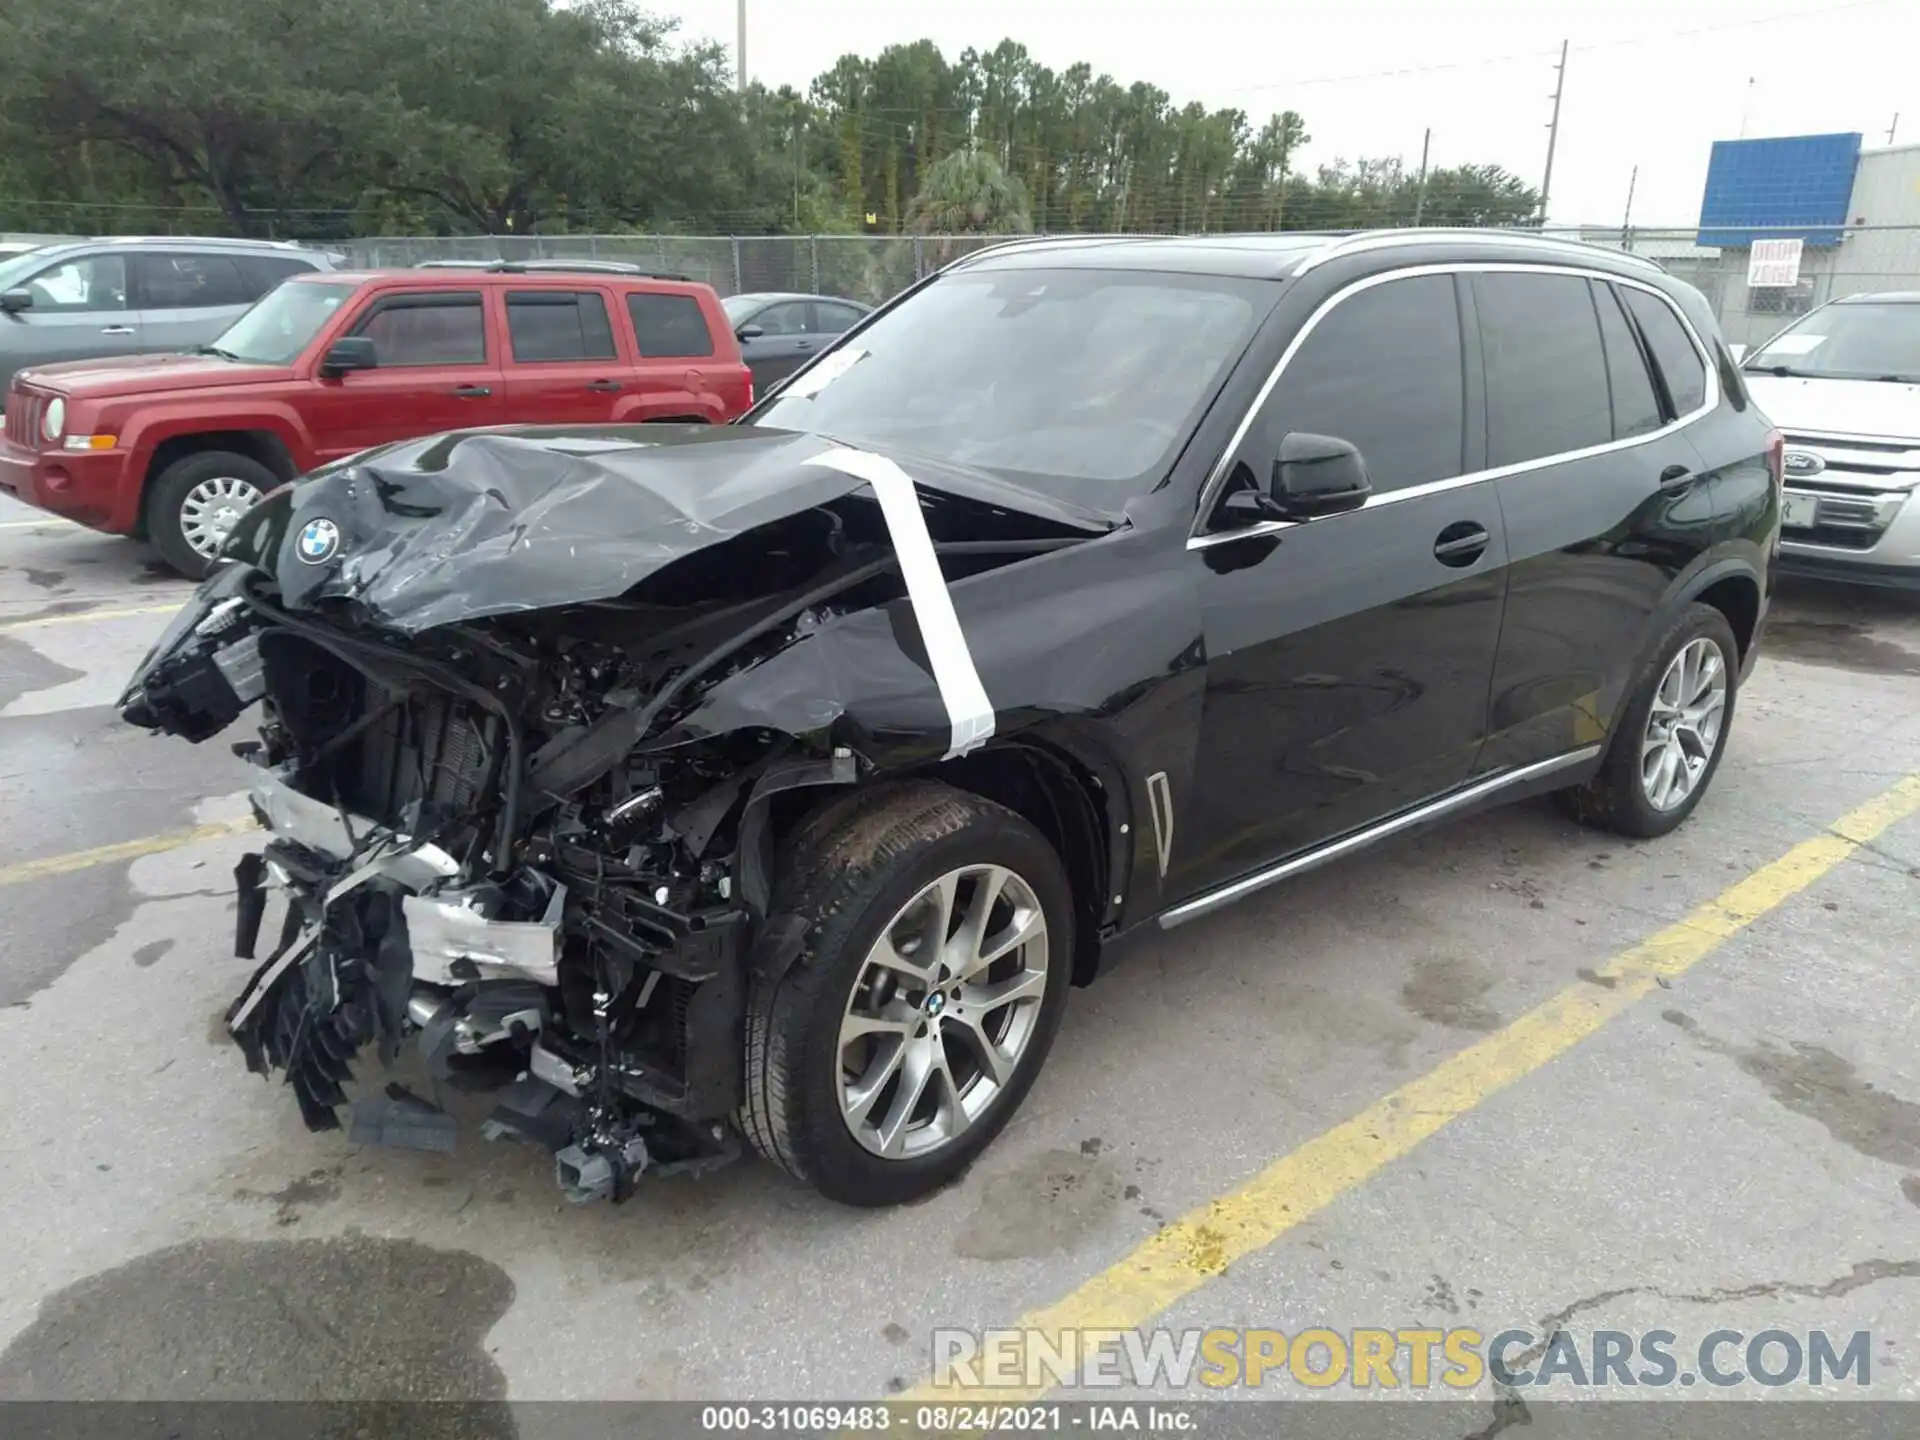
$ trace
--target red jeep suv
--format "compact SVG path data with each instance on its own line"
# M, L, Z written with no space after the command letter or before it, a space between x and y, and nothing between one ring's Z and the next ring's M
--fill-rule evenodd
M238 516L274 486L329 461L389 442L442 431L514 423L577 425L641 422L725 422L752 405L752 380L715 292L707 285L603 267L566 271L499 265L488 269L326 273L287 280L241 317L216 343L193 352L52 365L20 371L9 390L0 442L0 490L96 529L148 538L168 564L192 577L205 573Z

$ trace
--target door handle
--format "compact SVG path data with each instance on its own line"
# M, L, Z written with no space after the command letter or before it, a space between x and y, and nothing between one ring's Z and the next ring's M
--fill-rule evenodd
M1442 530L1436 540L1433 549L1434 555L1442 564L1457 568L1463 568L1472 564L1484 553L1490 541L1490 535L1486 529L1474 522L1457 522Z
M486 386L467 384L454 387L451 393L460 398L483 398L491 395L491 388Z
M104 326L100 334L117 336L126 335L131 335L135 333L133 327L122 325Z
M795 349L803 351L812 349L812 342L803 340L795 341Z
M1680 494L1692 487L1698 477L1686 466L1681 464L1673 464L1661 470L1658 483L1660 491L1670 494Z
M610 393L619 391L622 387L622 383L616 380L600 379L588 383L586 387L589 391L600 393Z

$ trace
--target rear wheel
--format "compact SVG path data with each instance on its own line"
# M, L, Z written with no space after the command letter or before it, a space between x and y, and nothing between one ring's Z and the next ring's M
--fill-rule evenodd
M747 1081L741 1128L761 1153L836 1201L866 1207L899 1203L934 1190L964 1169L1005 1125L1033 1082L1060 1023L1069 981L1074 915L1065 873L1051 846L1024 819L996 804L943 785L919 783L877 790L835 807L801 828L786 848L778 908L813 917L799 957L778 981L757 981L749 998Z
M203 578L240 517L279 483L276 475L259 461L235 452L211 450L196 452L172 463L153 481L148 503L147 525L151 543L168 566L192 579Z
M1662 639L1623 712L1602 768L1587 785L1558 793L1562 805L1576 820L1630 836L1650 839L1676 829L1701 801L1722 757L1733 716L1738 680L1738 647L1724 614L1711 606L1693 602L1679 616Z

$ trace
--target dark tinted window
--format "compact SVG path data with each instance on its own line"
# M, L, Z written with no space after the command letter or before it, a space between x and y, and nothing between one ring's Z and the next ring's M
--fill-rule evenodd
M830 334L841 334L862 318L862 312L853 306L828 302L814 302L815 324L818 332Z
M1605 347L1612 402L1615 439L1622 439L1656 430L1662 422L1659 403L1645 360L1612 286L1596 283L1592 288Z
M481 295L477 292L453 292L390 297L377 301L372 312L354 327L353 333L373 339L379 367L484 363L486 356L485 329Z
M1260 426L1260 453L1271 456L1285 433L1302 432L1338 437L1358 447L1376 492L1446 479L1463 472L1464 380L1459 317L1452 279L1444 275L1398 279L1365 289L1340 302L1322 317L1283 372Z
M1529 273L1493 273L1474 276L1487 386L1488 466L1511 465L1611 442L1613 429L1606 363L1595 306L1586 280L1578 276Z
M507 294L507 311L513 358L520 362L615 359L617 354L605 300L599 292L532 291Z
M283 280L294 275L311 273L317 268L308 260L290 257L271 256L236 257L255 299L266 293Z
M233 258L222 254L136 254L131 259L138 305L145 309L207 308L250 304L258 295Z
M641 356L658 358L689 358L713 355L713 344L704 314L696 298L685 295L636 292L627 296L627 307Z
M1622 287L1623 297L1638 323L1656 364L1664 377L1676 416L1688 414L1704 405L1706 393L1706 377L1704 365L1681 323L1668 303L1651 293L1630 287Z

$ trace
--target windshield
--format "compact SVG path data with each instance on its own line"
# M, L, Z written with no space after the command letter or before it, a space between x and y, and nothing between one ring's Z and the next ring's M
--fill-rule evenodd
M1273 286L1258 280L1127 271L1025 270L957 272L874 321L772 399L755 424L822 434L845 444L890 447L993 472L1071 502L1109 511L1160 482L1191 427L1273 301Z
M287 365L296 359L357 287L355 283L332 283L298 280L281 283L238 319L209 349L230 359L262 365Z
M1746 359L1744 370L1812 377L1920 382L1920 303L1836 303L1816 311L1773 338Z
M739 325L744 317L755 309L759 303L757 297L746 295L735 295L721 300L723 310L730 324Z
M10 249L0 249L0 291L16 288L24 283L26 279L47 265L51 251L46 247L35 247L20 251Z

